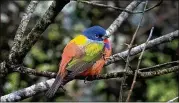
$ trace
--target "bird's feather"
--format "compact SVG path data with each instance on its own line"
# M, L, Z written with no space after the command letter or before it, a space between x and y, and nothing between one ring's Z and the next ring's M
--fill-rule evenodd
M83 72L87 69L93 66L95 62L101 58L104 50L103 51L104 47L104 44L102 42L98 42L90 40L84 40L87 42L81 42L81 43L80 45L78 41L76 41L76 38L74 39L69 43L74 43L73 48L70 49L73 49L75 53L76 51L75 55L72 55L71 53L71 58L69 62L66 65L65 69L69 71L71 71L71 72L68 76L73 78L75 76ZM67 46L68 46L72 45L70 44L68 45ZM77 37L78 39L80 38L78 37ZM66 53L64 49L65 54ZM65 47L67 48L69 47Z
M107 47L109 50L109 45L105 44L109 41L103 41L102 35L103 37L106 33L106 30L103 28L99 26L94 26L90 28L89 28L84 31L82 35L79 35L69 42L64 49L62 56L62 59L60 64L58 73L54 82L49 90L46 95L49 97L52 97L60 86L64 85L64 81L69 81L73 79L74 79L75 76L85 72L91 74L95 74L100 72L105 62L105 59L103 59L103 56Z
M46 93L45 95L49 98L50 98L55 94L59 87L63 82L62 80L64 80L59 76L61 75L57 75L55 80L51 87L50 88Z

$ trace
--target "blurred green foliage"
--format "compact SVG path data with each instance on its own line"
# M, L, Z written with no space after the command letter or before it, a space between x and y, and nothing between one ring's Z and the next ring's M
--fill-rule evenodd
M146 81L147 85L148 85L147 90L147 97L149 98L147 98L149 102L156 102L161 101L159 102L164 102L168 100L170 100L175 97L177 97L178 93L178 85L174 79L173 80L174 76L174 73L170 73L172 74L168 74L158 77L156 77L152 79Z

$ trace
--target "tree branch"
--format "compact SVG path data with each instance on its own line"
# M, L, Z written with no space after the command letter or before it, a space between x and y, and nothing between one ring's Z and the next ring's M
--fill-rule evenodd
M22 41L21 41L24 36L24 33L31 17L33 12L34 12L35 9L39 1L31 1L29 5L28 5L24 14L23 15L22 19L18 28L15 36L13 45L9 54L9 61L12 63L18 63L18 59L17 61L16 56L17 55L19 48L20 50L20 45Z
M55 72L41 71L37 71L34 69L22 66L23 65L14 65L16 66L11 66L12 71L10 72L17 72L30 75L42 76L46 77L55 78L56 77L56 73Z
M120 28L120 26L123 22L124 20L128 18L129 14L129 13L123 11L117 18L109 27L106 31L106 32L108 36L105 37L108 38L110 36L116 31L119 26ZM140 3L141 2L135 0L129 4L126 8L125 10L131 11L137 7Z
M142 21L144 17L144 15L148 2L148 1L144 2L143 3L144 7L143 8L143 12L139 22L136 30L132 37L132 39L128 47L128 51L127 55L126 64L124 70L128 71L126 70L128 70L130 55L130 53L133 46L133 43L141 26ZM124 78L121 83L120 90L119 101L121 101L122 103L123 99L123 85L125 85L125 83L126 77L127 79L125 72L123 75Z
M143 49L141 54L140 54L138 62L137 67L135 71L135 72L132 84L127 97L126 102L129 102L131 94L132 94L133 89L136 82L136 80L139 69L141 63L142 57L144 53L146 46L147 44L148 46L148 42L152 36L153 31L154 27L153 26L150 32L149 36L145 43L145 45Z
M112 6L109 5L99 4L93 2L87 1L77 0L73 0L75 1L86 4L99 7L104 8L111 8L117 11L121 11L133 14L142 13L144 12L142 11L136 11L136 12L125 9ZM160 0L157 4L149 8L144 11L145 12L149 11L160 5L163 1L164 0Z
M26 74L31 75L40 76L52 78L56 77L56 73L55 72L41 71L36 71L35 69L24 67L25 66L15 65L17 66L13 66L10 68L14 71L11 72L17 72ZM146 73L148 72L143 72L142 70L144 69L146 70L150 70L149 72L156 71L156 67L157 68L158 68L157 70L160 70L162 68L168 68L172 66L178 65L179 63L179 61L171 61L173 62L169 62L161 64L160 64L153 66L145 68L143 68L139 69L139 72ZM104 75L103 74L95 76L91 77L90 75L87 79L86 77L87 76L77 76L76 79L84 79L86 78L86 80L90 81L95 80L101 78L106 79ZM133 74L133 71L130 70L126 72L128 75L131 74ZM118 74L119 75L113 77L115 78L120 75L119 74L119 72L121 76L122 72L123 74L125 70L123 71L118 72ZM104 74L107 75L108 75L108 78L110 78L110 75L109 77L110 73L109 72L109 75L108 74Z
M167 103L172 103L178 99L179 97L179 96L177 97L176 97L168 101Z
M17 101L18 101L32 96L38 93L45 91L51 86L55 79L51 79L47 80L48 81L38 83L31 86L14 92L3 96L1 96L0 101L3 102L12 101L10 102ZM175 66L169 68L165 68L161 70L152 71L146 72L138 72L138 78L144 79L147 78L161 75L177 71L179 70L179 65ZM134 72L133 74L133 71L128 70L130 71L125 71L110 73L105 74L101 75L88 77L87 80L91 81L93 80L97 80L106 79L122 77L124 72L129 76L133 76ZM83 80L87 77L80 76L78 77L75 78L77 79L81 79ZM67 81L63 81L65 82L63 84L67 83Z
M150 78L152 77L159 76L161 75L170 73L175 72L179 70L179 65L175 66L168 68L164 68L160 70L145 72L138 72L137 78L138 77L140 79L145 79L150 77ZM134 72L130 70L128 71L124 71L123 69L123 71L111 73L104 74L92 77L87 78L88 81L96 80L107 79L122 77L124 76L121 74L125 73L129 76L134 76ZM80 76L81 77L76 77L76 79L85 79L84 77Z
M62 9L70 0L66 0L60 1L56 0L58 1L53 1L53 2L49 8L41 18L36 24L29 34L27 36L20 40L21 42L20 46L17 51L14 51L12 56L12 54L10 54L10 59L14 59L9 61L16 61L16 63L20 64L27 53L36 42L39 38L49 25L53 22L55 18Z
M30 75L41 76L45 77L54 78L56 77L56 73L55 72L41 71L37 71L34 69L22 66L23 65L15 65L17 66L13 66L9 69L14 70L10 72L17 72L26 74ZM157 70L166 67L164 68L168 68L175 65L179 64L179 61L171 61L173 62L169 62L161 64L160 64L153 66L145 68L138 69L140 70L138 71L143 72L143 70L147 71L147 70L151 72L151 71L155 71ZM106 76L102 76L103 74L101 75L96 76L98 77L94 76L92 77L89 76L86 80L90 81L92 80L96 80L96 78L107 77ZM78 77L80 76L76 77L76 79L81 79L79 78L84 79L87 77L85 75L84 77L82 76ZM129 69L128 74L132 74L130 72L132 71L130 70ZM122 71L117 73L121 73L121 74L125 72ZM105 79L107 78L103 78Z
M174 65L179 64L179 61L171 61L173 62L169 62L161 64L160 64L153 66L145 68L139 69L139 71L152 71L158 69L162 67L166 67L170 65Z
M146 49L149 49L153 47L163 43L170 42L175 39L178 39L179 38L179 34L178 30L175 31L170 33L157 38L149 41L147 47L146 45ZM110 57L105 64L106 65L108 65L118 61L121 60L121 56L122 58L126 58L128 53L128 50L127 50L125 51L124 51L120 53L115 54ZM130 56L132 56L136 55L141 52L144 47L145 47L145 43L141 44L131 49Z
M54 81L54 79L49 79L51 80L48 80L44 82L38 83L31 86L17 91L4 96L1 96L0 101L3 102L8 102L19 101L32 96L40 92L42 92L48 89Z

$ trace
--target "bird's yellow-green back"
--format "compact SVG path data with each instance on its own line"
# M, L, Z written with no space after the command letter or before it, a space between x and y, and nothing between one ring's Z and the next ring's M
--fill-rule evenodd
M102 54L103 54L104 44L102 41L98 41L90 40L86 37L83 35L77 35L74 39L69 42L72 44L74 44L75 43L77 47L76 49L78 49L77 51L80 53L84 53L80 55L83 55L79 58L74 57L68 64L68 69L75 69L70 67L72 67L72 66L77 64L80 63L86 63L95 61L101 58Z

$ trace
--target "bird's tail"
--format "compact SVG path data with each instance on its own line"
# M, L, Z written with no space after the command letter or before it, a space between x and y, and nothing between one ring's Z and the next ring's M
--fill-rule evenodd
M63 78L60 77L60 75L57 75L55 80L51 87L50 88L46 93L45 95L49 98L53 97L56 92L60 86L61 86L63 82Z

